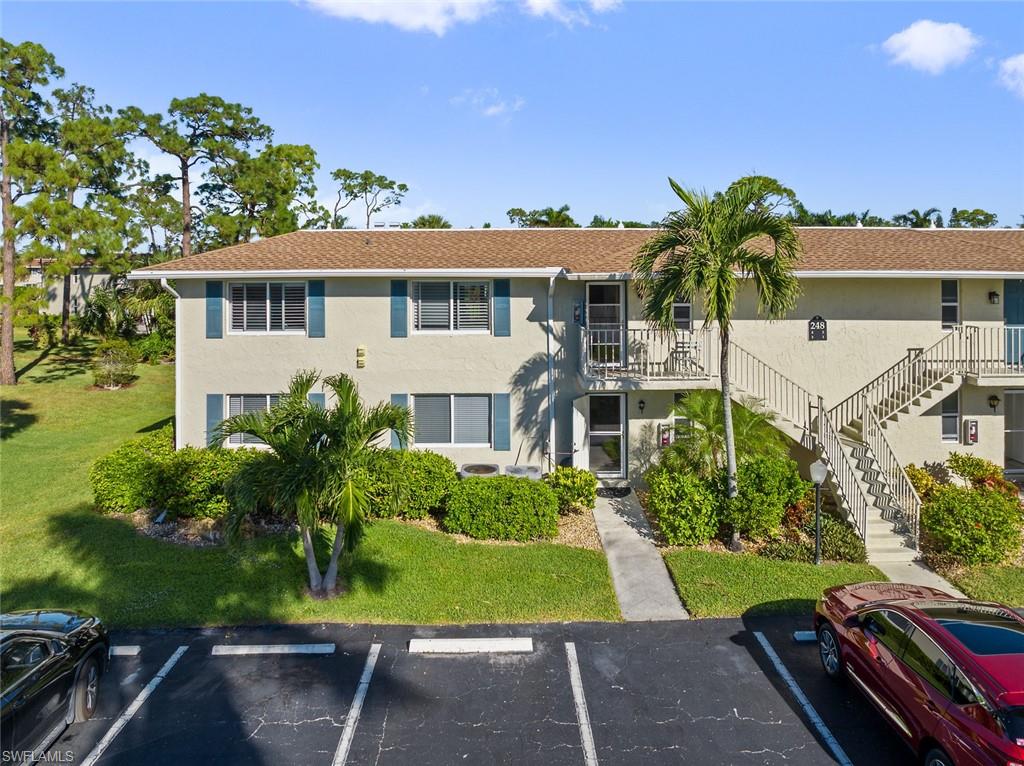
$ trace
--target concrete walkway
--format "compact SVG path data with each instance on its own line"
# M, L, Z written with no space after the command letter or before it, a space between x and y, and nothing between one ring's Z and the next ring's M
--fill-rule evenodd
M626 621L647 621L687 619L689 615L683 607L662 557L653 542L653 533L633 492L622 498L597 497L594 516L605 553L622 615Z
M881 571L893 582L925 586L939 589L957 598L967 598L964 594L938 574L918 560L899 562L871 561L870 563Z

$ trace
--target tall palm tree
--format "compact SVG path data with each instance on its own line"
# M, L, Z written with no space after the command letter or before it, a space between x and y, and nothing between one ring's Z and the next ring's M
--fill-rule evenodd
M309 588L316 597L336 591L339 560L342 549L353 551L361 538L371 498L368 489L371 460L380 449L377 445L389 430L396 432L403 447L411 432L411 416L407 408L383 402L368 408L361 403L355 382L344 373L322 379L325 387L334 394L335 405L326 409L310 402L307 396L321 377L316 371L301 371L293 377L288 390L270 410L245 413L228 418L217 426L215 437L219 442L234 434L247 434L261 440L270 450L259 459L247 463L230 481L226 489L234 508L228 520L228 534L236 535L245 516L267 506L285 516L297 519L309 575ZM322 571L315 552L314 539L322 523L337 525L332 550L326 571Z
M930 228L933 224L938 228L942 228L943 224L943 218L938 208L933 207L925 210L923 212L917 209L912 209L904 213L893 216L893 223L898 226L913 228Z
M726 455L723 400L716 392L709 390L694 390L687 393L673 409L673 418L677 424L672 444L663 451L660 463L670 469L676 468L695 472L707 478L718 475L725 466ZM785 439L776 427L774 414L764 408L757 400L748 399L732 410L734 439L738 463L750 458L771 456L784 457L788 452Z
M645 317L651 324L669 331L674 329L673 305L681 295L701 299L705 310L705 328L716 322L721 340L720 374L727 475L727 494L730 499L737 495L735 440L729 374L729 348L737 291L743 282L752 282L758 297L758 312L770 319L779 319L795 306L800 286L793 270L802 250L794 224L774 210L781 200L794 198L791 191L769 177L751 176L738 179L725 192L710 195L703 191L685 189L670 178L669 184L684 206L666 217L659 231L641 246L632 266Z

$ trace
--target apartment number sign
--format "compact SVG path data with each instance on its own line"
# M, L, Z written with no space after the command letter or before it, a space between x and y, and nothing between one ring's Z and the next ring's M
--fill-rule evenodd
M809 320L808 325L808 337L809 341L827 341L827 322L820 315L816 315Z

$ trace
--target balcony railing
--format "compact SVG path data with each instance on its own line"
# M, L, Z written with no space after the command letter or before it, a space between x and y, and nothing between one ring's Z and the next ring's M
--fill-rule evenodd
M713 335L704 329L667 331L648 328L625 329L620 326L593 326L583 328L580 349L580 370L589 378L604 380L636 379L695 380L709 379L718 366L709 338Z
M988 326L972 328L974 332L973 341L972 358L969 371L979 376L1015 376L1024 375L1024 326Z

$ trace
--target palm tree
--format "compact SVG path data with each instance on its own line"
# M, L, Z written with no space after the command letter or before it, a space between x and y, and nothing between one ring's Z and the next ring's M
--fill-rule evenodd
M414 229L451 229L452 225L449 221L439 214L424 214L417 217L411 222L410 227Z
M325 387L333 393L336 405L326 409L310 402L307 396L321 377L316 371L301 371L293 377L288 390L270 410L243 413L224 420L214 433L218 442L234 434L246 434L258 438L270 449L262 458L249 462L230 480L226 489L234 507L228 521L228 535L235 536L246 516L268 506L278 513L297 519L309 575L310 592L318 597L336 591L339 559L343 549L353 551L361 538L371 497L368 491L370 463L380 449L377 445L389 430L396 432L403 447L411 432L411 416L407 408L383 402L368 408L361 403L355 382L344 373L322 379ZM322 572L313 543L322 523L333 523L337 527L326 572Z
M922 212L917 209L912 209L904 213L893 216L893 223L898 226L902 227L917 228L928 228L933 225L938 228L942 228L943 224L943 218L938 208L933 207L927 209Z
M717 475L725 466L726 455L723 400L716 392L709 390L694 390L687 393L673 410L673 419L677 422L673 443L663 451L660 461L666 468L693 471L707 479ZM783 457L788 453L785 439L776 427L774 414L763 408L758 400L748 399L732 411L735 446L738 462L751 458L768 456Z
M728 367L731 326L739 285L750 280L758 295L758 311L769 319L779 319L795 306L800 286L793 270L801 252L799 238L792 222L774 211L781 199L793 200L793 194L776 180L758 175L738 179L724 193L714 194L683 188L670 178L669 184L684 206L666 217L660 230L643 244L634 260L633 269L645 316L651 324L669 331L674 330L673 306L679 295L702 299L705 312L705 328L716 322L721 340L720 375L727 476L727 496L731 499L737 495L735 438ZM734 535L734 547L738 547L738 540Z

